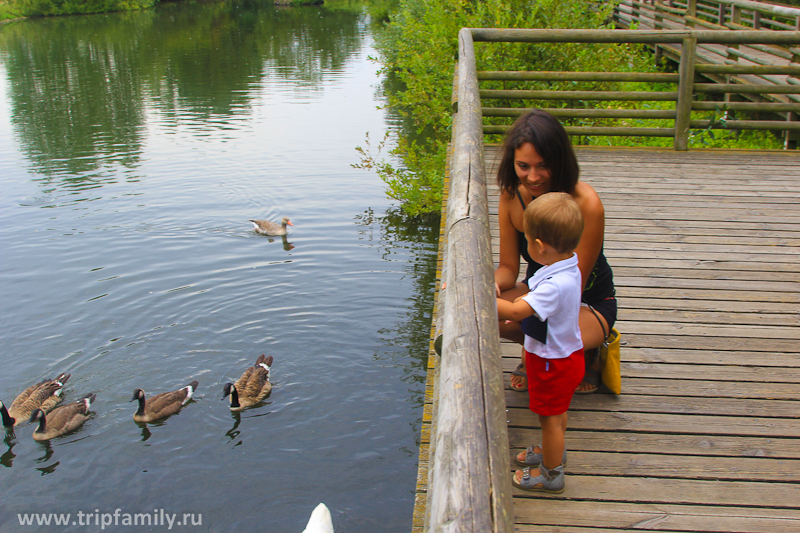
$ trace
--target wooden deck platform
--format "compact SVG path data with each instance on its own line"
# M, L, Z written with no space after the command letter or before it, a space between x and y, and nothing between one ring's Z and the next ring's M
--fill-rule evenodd
M598 190L606 209L605 253L614 270L620 310L617 328L622 334L623 394L576 395L569 411L567 489L561 496L514 491L515 528L521 532L604 532L630 530L797 533L800 529L800 164L797 152L752 152L579 148L582 178ZM510 457L539 439L538 422L527 408L526 395L506 389ZM429 425L423 428L415 530L421 530L424 511ZM505 381L519 360L520 346L508 343L502 346ZM489 186L493 249L497 260L497 188ZM488 181L494 181L495 150L487 147L485 154Z

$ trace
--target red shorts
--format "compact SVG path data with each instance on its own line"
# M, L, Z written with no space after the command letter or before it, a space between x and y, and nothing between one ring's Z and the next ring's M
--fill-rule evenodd
M575 390L582 380L585 372L584 351L580 349L566 358L558 359L545 359L526 351L526 370L528 382L529 406L532 411L541 416L555 416L565 413L568 409Z

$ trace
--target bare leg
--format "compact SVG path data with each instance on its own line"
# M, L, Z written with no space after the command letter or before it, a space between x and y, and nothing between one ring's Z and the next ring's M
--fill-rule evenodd
M562 460L565 444L565 435L567 424L567 412L559 415L545 417L540 415L539 418L542 430L542 441L543 463L546 468L553 469L562 464ZM530 473L531 477L536 477L540 475L539 468L531 468ZM520 482L523 474L523 470L518 470L515 473L516 482Z
M584 345L584 350L585 362L588 368L591 363L595 371L599 370L598 361L594 360L595 353L594 349L598 347L604 341L603 330L597 318L588 307L582 306L580 310L579 319L579 325ZM575 390L578 391L586 391L595 388L595 385L586 381L582 381ZM604 317L598 313L598 315L602 321L606 331L609 331L608 325Z

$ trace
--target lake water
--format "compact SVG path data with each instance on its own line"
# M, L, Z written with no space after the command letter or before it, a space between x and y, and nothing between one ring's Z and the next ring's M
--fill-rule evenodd
M0 26L0 285L2 296L0 399L8 403L28 385L63 372L72 374L65 391L66 402L96 392L93 417L74 433L44 444L33 441L31 424L7 433L0 449L0 531L100 531L101 514L120 512L106 531L136 531L121 525L124 514L164 515L190 513L192 522L173 531L300 532L319 501L330 507L337 532L408 532L411 523L439 224L405 220L387 198L376 174L351 167L367 133L376 140L396 121L383 110L369 15L359 6L277 9L270 4L221 1L168 4L144 12L28 20ZM223 384L234 380L263 353L274 356L272 396L261 406L233 415L221 399ZM134 387L151 394L180 388L196 378L200 384L194 401L166 421L141 426L132 421ZM255 235L248 218L278 219L286 215L295 223L287 240ZM71 513L68 527L20 526L18 513Z

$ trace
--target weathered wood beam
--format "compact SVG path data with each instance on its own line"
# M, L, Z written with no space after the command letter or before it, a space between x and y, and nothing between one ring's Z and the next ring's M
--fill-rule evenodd
M548 100L597 100L620 101L677 101L678 92L616 91L558 91L536 90L480 90L480 98L493 99L525 99Z
M540 43L544 42L605 43L682 43L684 39L691 36L699 43L730 44L800 44L800 31L785 31L777 32L744 30L738 31L686 30L599 30L587 29L575 30L553 29L516 29L470 28L474 41L493 42L517 42Z
M546 71L477 71L478 80L483 81L493 80L498 81L603 81L650 82L671 83L676 83L680 80L677 74L665 73L614 72L568 72Z
M438 397L432 442L434 452L430 465L426 530L433 531L509 533L514 530L504 393L494 286L488 205L483 157L482 118L471 35L467 29L459 32L458 112L454 118L454 142L446 227L447 248L446 285L442 330L442 351L436 386Z

